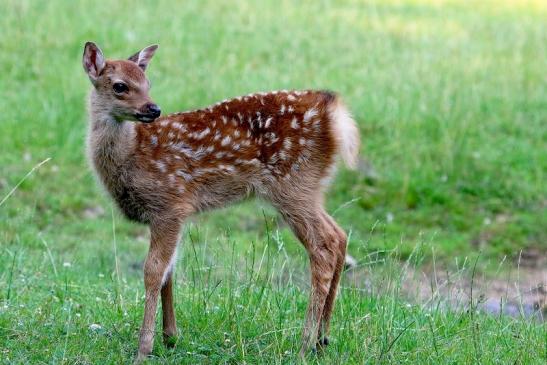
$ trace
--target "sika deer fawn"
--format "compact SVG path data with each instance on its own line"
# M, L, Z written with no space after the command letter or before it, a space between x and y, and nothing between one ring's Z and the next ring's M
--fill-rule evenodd
M150 46L125 60L105 60L101 51L94 43L87 42L83 56L83 66L93 86L89 99L90 125L88 139L88 153L97 175L121 210L131 220L148 224L151 232L150 249L144 265L145 308L140 337L137 361L144 359L152 350L158 298L161 294L164 341L177 334L172 295L172 271L182 222L193 213L217 207L255 195L269 201L278 210L307 250L311 268L311 293L303 330L302 354L315 345L328 345L329 323L346 252L346 235L323 208L323 194L327 180L333 173L337 156L341 156L348 166L354 167L359 147L358 130L346 108L335 94L325 91L284 91L254 94L224 101L200 110L171 114L160 118L160 110L149 97L150 85L144 72L158 46Z

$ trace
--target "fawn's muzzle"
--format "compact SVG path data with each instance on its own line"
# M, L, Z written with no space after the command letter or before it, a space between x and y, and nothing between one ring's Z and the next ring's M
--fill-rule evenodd
M147 107L149 113L155 117L155 118L159 117L161 113L161 109L155 104L149 104Z
M142 109L142 112L138 113L135 115L136 119L142 122L148 123L153 121L160 116L161 112L161 110L158 105L152 103L148 103L150 104L146 104Z

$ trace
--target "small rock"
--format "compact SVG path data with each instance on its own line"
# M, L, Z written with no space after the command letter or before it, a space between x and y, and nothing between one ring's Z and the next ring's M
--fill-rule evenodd
M104 209L102 207L98 206L93 206L95 207L89 207L83 210L83 217L87 219L95 219L104 215L105 213Z
M376 170L373 166L371 162L365 159L360 158L358 162L357 170L365 177L365 179L368 183L373 185L375 182L379 180L379 175Z

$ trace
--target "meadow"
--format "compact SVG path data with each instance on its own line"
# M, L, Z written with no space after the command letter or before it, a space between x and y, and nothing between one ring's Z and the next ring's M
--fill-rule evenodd
M349 252L359 263L345 274L333 317L332 344L320 356L309 355L308 363L427 363L542 364L547 360L547 328L544 322L523 316L488 315L478 309L484 298L471 287L458 307L432 281L429 296L411 295L407 282L421 280L410 273L448 271L467 280L488 280L526 266L546 276L547 254L547 27L547 5L541 1L448 1L420 0L291 2L287 1L159 1L155 2L25 1L8 0L0 2L0 201L0 364L49 363L60 364L129 363L136 351L143 302L142 265L148 246L148 229L125 221L98 185L85 158L86 96L91 87L80 63L85 41L94 40L109 58L125 58L149 44L161 45L147 72L153 85L151 95L166 113L203 107L220 100L251 92L280 89L331 89L339 93L353 112L362 136L361 161L357 172L340 169L327 195L327 208L350 235ZM157 339L150 363L277 363L296 363L308 287L306 253L274 211L264 203L251 201L192 218L184 231L176 271L175 303L180 338L171 351Z

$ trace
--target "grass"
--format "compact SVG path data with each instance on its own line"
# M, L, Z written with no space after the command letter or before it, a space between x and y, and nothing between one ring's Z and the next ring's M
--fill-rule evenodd
M431 306L406 301L399 291L403 277L398 260L418 265L413 255L420 246L420 262L430 263L434 256L442 265L461 268L454 263L479 256L478 269L488 272L507 256L512 263L521 251L533 250L547 256L547 184L547 153L546 6L540 1L485 1L477 4L463 1L322 1L298 5L288 1L237 2L233 5L207 1L140 3L122 1L107 5L56 0L41 2L7 0L0 3L0 115L0 199L5 198L33 167L51 157L23 181L0 206L0 361L7 363L126 363L134 353L142 309L141 263L147 249L147 231L120 218L95 182L85 161L84 146L86 127L85 98L90 86L80 65L83 42L94 39L109 57L126 57L148 44L159 43L161 47L147 71L154 85L152 95L166 113L198 107L232 96L267 89L329 88L340 92L354 113L361 129L363 165L357 173L341 170L328 195L328 209L351 234L350 250L370 277L366 283L348 274L334 316L334 343L323 356L310 362L475 363L541 363L547 356L546 327L529 320L485 316L472 310L478 299L470 300L467 312ZM187 232L177 270L177 315L182 337L173 352L156 343L155 353L160 362L183 363L293 363L307 296L305 283L306 263L302 249L270 208L251 202L193 219ZM370 262L371 254L378 255L380 264Z
M175 348L169 351L157 340L151 363L193 364L240 363L296 363L303 315L307 301L307 286L302 277L304 260L286 260L282 242L272 236L270 243L260 250L255 244L241 252L232 238L224 236L212 247L200 244L206 237L193 225L189 230L187 243L180 254L182 263L176 275L176 314L179 326L180 336ZM381 267L364 262L361 268L367 272L372 283L371 290L365 290L362 281L350 275L345 279L336 308L331 346L320 356L311 355L307 360L312 364L353 363L504 363L540 364L545 358L545 327L534 321L484 315L476 311L478 300L472 298L460 310L448 310L443 299L433 297L430 303L413 303L403 299L401 287L404 276L398 260L390 256ZM15 256L4 255L0 263L18 276L9 278L11 294L2 293L6 298L0 319L0 335L5 345L3 357L6 363L126 363L134 354L143 309L140 271L125 264L123 256L61 262L46 256L32 267L27 266L28 252L20 250ZM117 259L125 269L123 275L115 269ZM473 268L464 268L461 275L470 275ZM418 253L406 264L415 266ZM162 337L158 327L157 338Z

